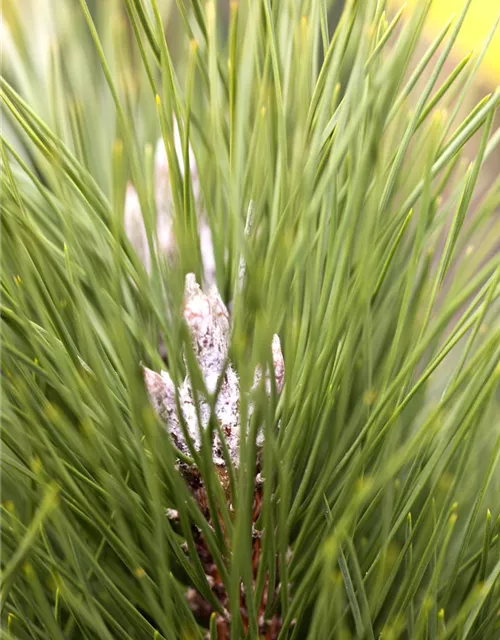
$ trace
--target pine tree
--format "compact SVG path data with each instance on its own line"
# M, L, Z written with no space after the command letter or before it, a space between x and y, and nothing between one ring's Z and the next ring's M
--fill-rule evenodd
M465 111L486 48L448 68L470 1L424 46L429 0L412 12L396 11L382 0L347 0L340 12L335 0L242 0L228 4L193 0L29 0L4 0L2 22L1 253L2 381L1 625L5 639L199 639L498 638L500 632L499 487L500 271L499 234L500 180L488 172L498 152L498 89Z

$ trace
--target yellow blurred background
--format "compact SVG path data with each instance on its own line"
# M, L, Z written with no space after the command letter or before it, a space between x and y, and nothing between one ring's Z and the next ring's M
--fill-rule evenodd
M479 55L481 49L500 13L500 0L473 0L454 48L457 57L463 57L472 50L475 55ZM454 13L458 16L462 9L465 0L434 0L428 17L426 30L429 38L437 34L447 21ZM494 84L500 83L500 27L495 34L478 73L482 82ZM410 10L424 0L407 0L406 4ZM398 8L404 4L401 0L393 0L393 7Z

